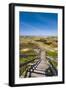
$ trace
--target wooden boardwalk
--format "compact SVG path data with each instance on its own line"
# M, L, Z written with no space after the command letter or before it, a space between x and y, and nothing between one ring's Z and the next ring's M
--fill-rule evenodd
M31 75L31 77L40 77L41 75L41 77L45 76L45 71L48 67L48 64L45 57L45 53L42 49L40 56L41 57L40 60L41 60L39 64L37 66L33 71ZM39 63L39 60L38 61Z
M38 54L38 51L39 51L39 57L35 59L35 63L31 63L31 61L29 61L29 64L31 67L27 70L26 75L24 77L43 77L46 76L46 73L45 72L49 67L52 68L51 71L52 71L52 73L56 75L57 73L56 70L55 71L52 65L51 66L48 64L48 60L46 59L46 51L45 51L45 48L43 47L44 46L34 41L32 42L35 43L39 45L39 50L37 50L35 49ZM23 66L22 64L21 66ZM40 50L40 51L39 50Z

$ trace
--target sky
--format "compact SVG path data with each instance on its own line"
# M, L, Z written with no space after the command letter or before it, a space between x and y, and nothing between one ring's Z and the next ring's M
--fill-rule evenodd
M39 13L35 12L20 12L19 15L19 31L20 35L27 36L57 36L58 32L58 25L57 27L58 23L58 15L55 13L44 13L40 12L42 13L38 12Z

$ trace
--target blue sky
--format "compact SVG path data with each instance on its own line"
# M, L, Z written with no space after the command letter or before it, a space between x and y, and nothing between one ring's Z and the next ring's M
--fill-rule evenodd
M20 35L27 36L27 35L30 36L57 36L58 32L57 29L58 31L58 25L57 27L58 23L58 15L55 13L43 13L37 12L39 13L33 12L20 12L19 15L19 31Z

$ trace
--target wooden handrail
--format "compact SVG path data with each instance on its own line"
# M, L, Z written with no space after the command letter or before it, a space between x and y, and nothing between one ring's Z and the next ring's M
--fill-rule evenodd
M56 68L54 66L51 61L54 60L54 59L47 56L46 59L47 57L49 64L50 62L50 66L51 66L54 73L57 74L58 73Z
M38 58L35 58L25 63L20 63L20 67L24 66L30 63L36 59L39 59L41 57L36 57Z

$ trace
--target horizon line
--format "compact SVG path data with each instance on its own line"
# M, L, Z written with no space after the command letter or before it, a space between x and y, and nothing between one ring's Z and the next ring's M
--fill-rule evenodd
M38 35L39 36L33 35L18 35L21 36L32 36L39 37L37 36L42 37L51 36L52 37L56 36L57 38L57 35L51 35L53 36L49 35L42 36Z

